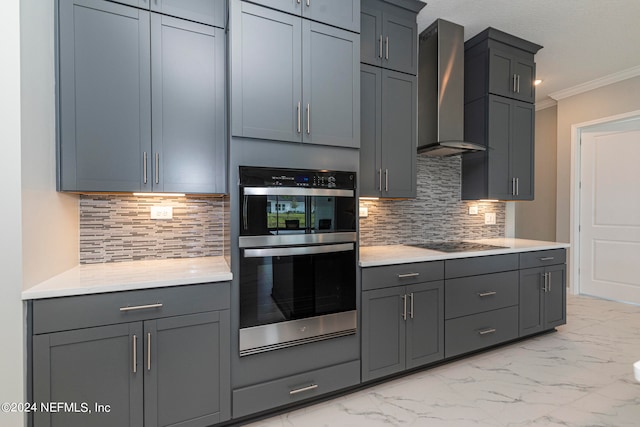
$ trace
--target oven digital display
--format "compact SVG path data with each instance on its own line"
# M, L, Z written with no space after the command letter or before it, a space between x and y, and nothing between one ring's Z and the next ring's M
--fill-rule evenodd
M308 184L310 181L310 180L309 176L303 175L298 175L296 176L295 177L295 182L298 183Z

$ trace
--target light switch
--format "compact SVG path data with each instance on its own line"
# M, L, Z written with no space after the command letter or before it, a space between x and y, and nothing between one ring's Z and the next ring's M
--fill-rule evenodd
M494 212L489 212L485 213L485 224L488 225L495 225L496 223L496 213Z
M150 215L151 219L172 219L173 217L172 207L170 206L152 206L150 209Z

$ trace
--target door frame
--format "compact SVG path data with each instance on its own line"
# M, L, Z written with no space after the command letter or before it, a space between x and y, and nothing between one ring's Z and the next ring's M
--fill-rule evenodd
M568 274L569 292L574 295L580 294L580 276L579 272L580 262L580 238L581 198L580 180L581 174L581 146L582 134L589 132L614 131L618 129L616 126L622 123L636 120L640 120L640 110L637 110L629 112L571 125L571 165L570 169L571 173L570 192L570 243L571 247L569 257L570 268L568 270Z

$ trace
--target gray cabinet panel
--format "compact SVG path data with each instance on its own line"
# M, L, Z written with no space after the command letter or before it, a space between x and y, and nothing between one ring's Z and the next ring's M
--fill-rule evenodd
M494 49L490 49L489 54L489 93L511 98L514 93L514 87L515 83L511 64L513 56L505 52Z
M239 136L298 142L302 137L302 54L301 19L292 15L285 14L248 3L239 1L233 3L231 20L234 28L231 45L232 130L233 136Z
M237 418L247 415L316 397L323 394L353 386L358 384L360 379L359 370L360 364L358 360L324 368L263 383L238 389L233 391L233 417Z
M360 32L360 0L307 0L302 11L303 17L328 24L358 33Z
M532 104L519 101L513 101L512 112L512 132L510 146L510 159L509 163L511 176L516 179L516 192L514 200L533 200L534 195L534 105Z
M514 339L518 337L518 306L515 306L501 309L458 318L445 321L445 357L451 357L497 344Z
M566 265L562 264L545 268L548 275L547 291L544 295L545 299L544 315L545 323L545 329L549 329L566 323Z
M545 271L543 267L520 270L520 296L519 335L522 336L542 331L544 326L544 279L543 275Z
M398 71L415 75L417 74L417 25L414 19L408 19L385 12L383 15L383 59L382 63L383 67Z
M530 103L535 102L535 84L534 84L536 72L535 62L529 61L517 58L513 62L513 67L514 73L519 77L516 85L517 91L514 98Z
M59 189L65 191L138 191L150 188L150 183L144 186L142 172L143 152L150 152L151 140L150 117L150 49L149 12L99 0L62 0L59 4L59 62L60 66L59 111Z
M225 12L226 0L149 0L151 3L151 10L157 12L205 24L224 28L226 15Z
M382 33L382 10L378 8L365 6L364 0L361 8L360 19L360 41L361 45L360 58L360 62L371 65L380 66L382 61L384 44Z
M382 197L416 197L416 158L417 136L417 78L413 76L388 70L383 70L382 77L382 151L381 168L383 173L382 192Z
M421 366L442 359L444 355L444 281L408 285L405 292L409 299L408 305L408 316L406 328L406 367L411 368Z
M429 281L440 280L444 278L444 261L434 261L430 262L424 262L371 267L361 268L362 290L369 290L414 284Z
M302 105L304 119L303 142L356 148L360 147L360 105L359 58L360 46L359 35L314 22L303 20L302 36L303 40L303 72L303 100Z
M445 278L450 278L470 276L507 271L512 270L518 270L519 258L518 254L512 254L495 255L465 258L453 259L445 261Z
M489 151L488 157L489 161L488 170L488 197L503 200L510 200L513 196L512 176L510 172L510 144L512 132L512 104L510 99L494 96L490 96L488 100L488 146L487 150Z
M368 65L362 63L360 78L360 94L361 100L360 104L361 112L360 120L361 132L360 153L359 196L379 197L381 189L381 173L380 164L381 160L382 126L382 69Z
M449 319L497 309L519 304L518 291L519 272L514 270L506 272L467 277L447 280L445 292L445 318Z
M519 265L521 269L544 266L558 264L564 264L566 261L566 249L552 249L549 250L521 253L519 260Z
M108 0L118 3L124 4L130 6L137 7L137 8L149 10L150 6L150 4L149 4L151 0Z
M403 318L405 287L396 287L392 288L362 292L362 380L366 381L399 372L406 368L405 357L406 353L405 336L406 322Z
M229 370L220 368L228 365L229 334L230 330L228 310L212 312L160 319L144 323L145 358L144 362L145 414L145 427L160 427L180 425L186 427L205 427L230 418L230 377Z
M34 424L38 427L83 427L87 426L104 427L122 426L139 427L143 425L143 412L140 403L143 397L142 344L142 322L129 324L115 325L43 335L33 337L33 362L34 402L86 402L93 413L55 412L38 411L34 413ZM109 412L99 413L95 411L94 403L110 405ZM136 356L134 373L134 355Z
M152 73L153 95L152 115L153 131L153 152L149 169L154 190L169 192L208 193L226 193L225 178L226 152L225 129L225 69L224 32L220 29L152 13Z

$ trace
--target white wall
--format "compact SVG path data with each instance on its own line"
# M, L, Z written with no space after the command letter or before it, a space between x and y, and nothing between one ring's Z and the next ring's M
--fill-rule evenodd
M22 288L21 211L21 192L20 59L20 0L4 0L0 17L0 53L2 60L0 72L0 143L3 149L0 157L0 181L3 185L2 207L0 214L0 333L2 337L2 351L0 351L0 402L23 402L24 396L23 305L20 298ZM0 426L10 427L23 425L24 417L19 413L9 414L0 412Z

